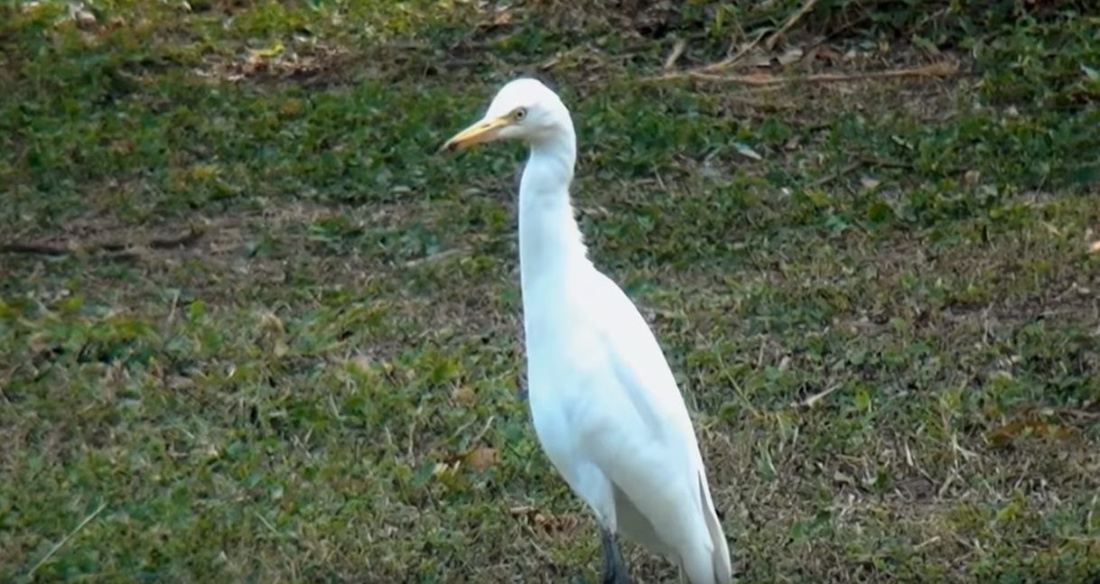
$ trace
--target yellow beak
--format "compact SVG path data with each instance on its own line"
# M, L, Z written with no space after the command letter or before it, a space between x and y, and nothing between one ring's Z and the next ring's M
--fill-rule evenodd
M511 124L511 118L507 116L502 116L497 118L488 120L482 120L473 124L452 137L442 146L441 150L453 150L465 148L477 144L493 140L503 128Z

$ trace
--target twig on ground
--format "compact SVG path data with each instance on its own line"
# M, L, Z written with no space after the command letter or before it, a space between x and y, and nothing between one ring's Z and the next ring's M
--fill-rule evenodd
M814 181L809 184L809 188L818 188L823 186L847 175L855 171L864 166L864 162L859 160L844 167L835 172Z
M798 83L833 83L857 81L871 79L888 79L934 77L951 77L960 73L958 63L947 61L914 68L850 73L822 73L806 75L780 76L764 73L741 75L723 75L707 72L706 68L681 72L669 73L642 79L642 81L665 81L685 78L718 83L729 83L753 86L769 86Z
M677 39L672 50L664 62L663 69L667 70L671 69L683 54L687 45L686 41L682 39Z
M743 57L757 46L765 36L766 31L762 31L747 45L740 50L735 54L726 58L721 61L689 71L681 73L679 75L689 74L693 71L701 73L711 73L728 69L738 63Z
M779 39L784 35L799 21L814 8L818 0L806 0L802 7L795 13L776 31L763 43L766 50L771 51Z
M860 160L864 165L885 168L891 168L909 170L914 170L918 167L911 163L900 161L865 157ZM968 169L961 167L950 166L942 169L944 173L954 174L965 173Z
M184 234L180 236L171 238L154 238L148 243L148 247L155 249L167 249L190 246L197 242L203 236L204 231L199 229L191 228Z
M455 248L435 253L427 256L406 261L404 265L407 268L413 268L426 263L433 263L445 259L467 253L470 251L462 248Z
M65 247L40 244L14 243L0 245L0 252L4 253L23 254L32 254L54 256L58 256L67 255L75 251Z
M490 428L492 424L495 419L495 415L491 415L482 428L474 437L470 442L470 444L475 445L479 443L485 435Z
M833 393L842 386L839 384L835 384L818 393L813 395L812 395L801 401L798 405L805 408L811 408L818 403Z
M162 238L154 238L143 245L141 244L114 241L85 246L73 244L65 245L56 245L25 243L16 242L0 245L0 253L25 254L55 256L63 256L81 252L86 253L106 252L111 258L122 257L136 257L140 255L132 251L142 247L153 249L169 249L194 245L204 234L203 230L192 228L182 235L174 237Z
M834 172L809 183L808 188L818 188L845 176L863 167L892 168L896 169L913 170L917 168L914 164L901 161L887 160L866 157L862 157ZM959 167L948 167L943 169L943 172L949 174L958 174L967 172L967 169Z
M106 502L102 502L97 509L88 515L71 531L53 546L29 571L26 576L27 581L31 579L39 568L43 565L73 537L104 510L106 506Z

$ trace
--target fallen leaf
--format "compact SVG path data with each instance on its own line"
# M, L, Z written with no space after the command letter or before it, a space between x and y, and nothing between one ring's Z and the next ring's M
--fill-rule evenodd
M452 398L458 403L465 405L472 405L476 400L476 395L472 388L464 385L455 388L452 392Z
M803 49L795 47L789 49L781 56L777 57L777 61L784 66L791 64L799 60L803 57L804 53Z
M349 360L349 365L359 370L360 373L365 374L369 374L372 370L371 365L371 360L365 355L356 355Z
M268 48L260 49L250 49L249 54L252 59L260 59L273 57L278 55L285 49L284 45L281 41L277 41L274 45Z
M733 145L737 151L737 152L749 158L756 160L762 160L762 156L750 147L748 145L738 142Z
M498 462L497 450L489 447L479 447L470 451L466 456L466 461L472 468L478 472L483 472L490 467L494 465Z
M868 190L874 189L880 185L881 181L873 178L867 177L863 177L860 181L863 187Z
M513 15L511 11L506 8L501 10L500 10L494 15L493 22L494 25L506 25L512 23L513 19Z
M855 479L850 475L839 470L834 472L833 478L835 482L843 484L852 485L856 485L857 483Z
M821 46L816 52L816 58L831 63L835 63L840 61L844 58L841 54L829 47Z
M1011 422L989 432L986 438L995 446L1006 446L1022 435L1029 434L1042 438L1052 438L1058 440L1066 440L1073 436L1073 429L1063 425L1050 423L1037 417L1030 417L1026 419Z
M79 29L86 30L96 27L97 19L95 15L85 7L81 6L72 9L72 17Z
M170 390L179 391L189 389L194 386L194 381L188 377L176 375L172 375L167 378L166 384Z
M264 329L273 332L282 333L285 331L285 327L281 319L273 312L265 310L260 313L260 326ZM204 171L208 174L204 174L202 178L207 178L216 173L216 169L212 170ZM196 166L193 172L198 176L201 168Z
M894 143L907 149L908 150L912 150L914 145L910 142L897 135L892 135L891 139Z

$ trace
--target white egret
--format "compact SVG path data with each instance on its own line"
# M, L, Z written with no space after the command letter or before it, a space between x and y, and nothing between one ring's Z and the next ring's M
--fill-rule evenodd
M599 525L603 552L602 582L620 584L630 581L616 542L617 533L676 563L691 584L723 584L732 581L729 548L713 503L701 454L689 415L668 364L650 328L625 293L590 262L569 195L576 157L576 139L570 112L555 93L538 80L523 78L507 83L494 98L483 118L447 141L442 148L451 150L493 140L512 139L524 142L530 150L519 188L519 246L529 402L535 429L542 448L573 491L587 504Z

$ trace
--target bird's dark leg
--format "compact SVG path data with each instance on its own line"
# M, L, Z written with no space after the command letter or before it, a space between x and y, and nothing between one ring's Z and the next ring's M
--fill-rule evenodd
M631 584L627 569L621 555L615 534L601 526L600 532L603 554L603 564L601 578L601 584Z

